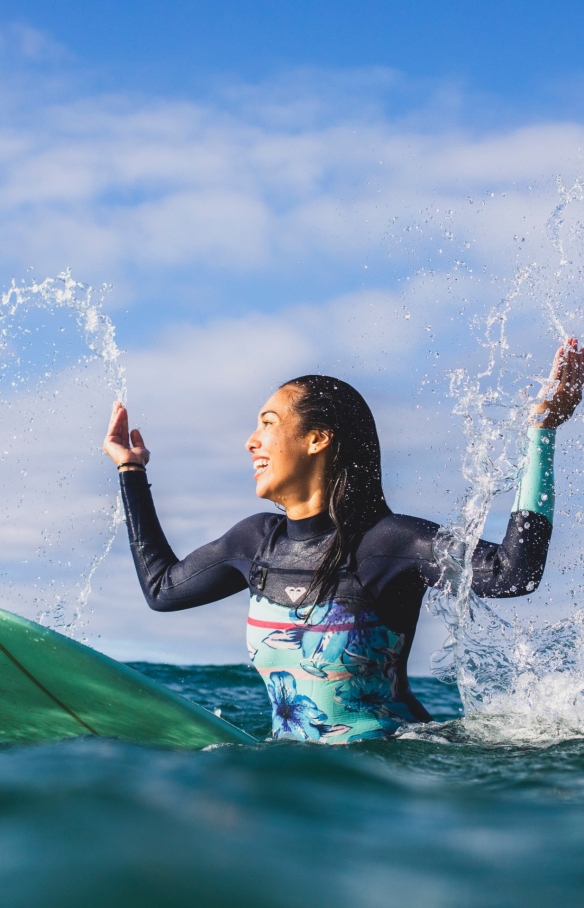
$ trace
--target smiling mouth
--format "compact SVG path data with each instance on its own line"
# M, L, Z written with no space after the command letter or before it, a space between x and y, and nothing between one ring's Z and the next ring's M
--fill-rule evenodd
M255 476L256 478L264 472L268 466L269 462L267 459L258 459L253 462L253 466L255 471Z

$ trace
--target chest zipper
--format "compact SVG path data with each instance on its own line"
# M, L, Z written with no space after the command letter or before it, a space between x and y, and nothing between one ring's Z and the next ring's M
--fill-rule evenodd
M249 575L249 581L251 586L261 591L264 590L269 568L259 565L254 562L251 567Z

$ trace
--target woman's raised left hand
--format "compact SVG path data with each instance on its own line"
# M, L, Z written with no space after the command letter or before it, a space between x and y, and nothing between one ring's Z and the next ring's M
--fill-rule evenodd
M117 466L124 464L135 464L139 466L144 466L149 462L150 453L146 448L140 432L136 428L129 432L128 415L126 408L117 400L113 406L112 414L103 446L104 452L109 455Z
M548 400L544 399L535 404L532 411L533 419L533 425L539 428L554 429L569 419L582 399L584 380L584 348L578 351L578 340L574 338L568 338L563 346L558 349L550 374L549 381L558 383L552 398Z

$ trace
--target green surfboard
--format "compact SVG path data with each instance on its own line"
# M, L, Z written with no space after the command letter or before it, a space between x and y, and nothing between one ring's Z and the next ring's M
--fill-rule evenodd
M254 738L210 712L124 665L56 632L0 609L0 743L29 743L62 739L84 735L110 737L142 744L177 748L196 749L219 743L254 743Z

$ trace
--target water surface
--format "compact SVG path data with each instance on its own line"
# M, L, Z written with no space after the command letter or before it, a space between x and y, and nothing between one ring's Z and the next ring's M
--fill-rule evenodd
M0 750L0 888L3 906L23 908L192 908L196 906L371 906L425 908L548 906L552 901L565 908L584 904L584 739L552 737L547 743L502 744L501 724L490 718L479 725L461 720L457 690L431 679L416 679L414 690L441 723L384 743L338 746L271 742L250 747L222 746L202 752L182 753L89 738L36 747L7 747ZM263 683L250 666L180 667L142 664L134 666L232 720L262 740L269 732L268 704Z

